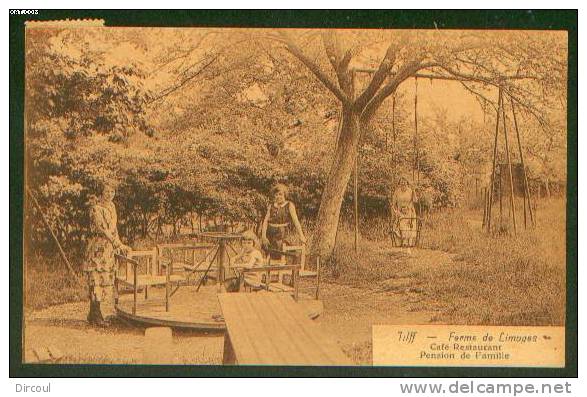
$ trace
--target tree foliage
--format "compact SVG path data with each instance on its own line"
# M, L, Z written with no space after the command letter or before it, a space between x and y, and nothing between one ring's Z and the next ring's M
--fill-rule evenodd
M558 40L521 34L504 42L498 33L415 33L351 31L343 34L308 30L285 34L266 30L162 29L35 29L27 32L26 103L27 184L36 195L62 241L77 243L84 241L87 224L87 202L99 179L114 178L119 182L116 199L122 233L127 239L158 238L204 219L258 223L268 203L269 188L278 181L287 183L302 219L316 220L337 156L332 157L346 134L340 124L346 108L358 105L362 128L357 144L359 163L359 190L363 216L386 216L387 202L399 174L411 175L418 156L419 190L429 195L436 208L461 205L465 186L462 177L490 159L495 84L501 84L517 105L530 172L551 182L564 179L565 124L556 115L565 113L565 47ZM487 111L487 124L468 118L453 120L443 107L421 119L417 144L414 135L412 98L396 88L412 75L425 72L440 77L450 77L463 86L463 95L473 94ZM31 208L26 214L33 242L47 242L38 213ZM352 68L371 68L377 71L366 78L350 81ZM342 210L352 208L352 193L344 180Z

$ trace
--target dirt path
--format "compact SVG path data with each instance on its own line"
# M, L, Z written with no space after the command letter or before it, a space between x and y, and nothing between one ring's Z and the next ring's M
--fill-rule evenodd
M437 311L441 310L440 304L434 311L424 309L422 301L430 299L419 286L419 280L409 275L424 271L429 271L440 266L453 266L454 262L451 255L441 251L429 250L413 250L408 254L397 253L397 249L383 246L382 251L389 251L394 254L402 255L405 264L399 272L398 276L377 282L370 288L328 284L323 288L322 297L324 304L324 314L317 320L330 334L335 335L344 351L358 364L370 364L372 360L371 351L371 326L379 324L424 324L435 323ZM435 307L434 302L427 301L426 308Z
M144 330L121 323L107 329L96 328L88 325L85 319L88 303L82 302L54 306L25 315L25 361L29 361L34 358L32 349L45 346L54 346L64 354L63 362L70 363L141 363L143 358ZM173 355L175 364L221 364L223 341L221 336L213 334L199 334L180 332L175 332L173 338Z
M432 250L412 250L410 254L401 253L387 246L381 246L384 254L401 256L402 267L397 276L365 286L350 286L327 282L323 283L321 297L324 303L324 313L316 321L328 334L334 337L345 352L358 364L369 364L371 360L371 326L375 324L427 324L435 321L435 312L423 309L422 301L428 298L419 287L419 280L411 275L431 270L439 266L454 266L454 261L450 254ZM85 322L87 304L82 302L60 305L25 314L25 361L32 358L32 348L43 346L55 346L65 354L64 361L72 363L140 363L142 359L143 330L121 324L111 329L94 329ZM178 364L220 364L222 357L223 339L221 335L208 334L174 333L174 356ZM435 307L428 302L426 308Z

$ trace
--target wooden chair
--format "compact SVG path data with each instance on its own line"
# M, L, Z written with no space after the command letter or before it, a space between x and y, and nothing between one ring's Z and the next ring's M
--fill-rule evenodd
M269 264L264 266L253 268L241 269L239 270L240 278L240 285L244 286L245 290L251 291L255 289L262 289L271 292L287 292L292 293L296 300L298 296L297 285L299 270L299 265L277 264ZM259 284L259 288L254 288L246 283L246 275L255 274L260 274L264 276L262 280ZM285 272L291 275L292 284L288 285L284 283L281 277L271 277L277 274L281 276Z
M171 275L171 267L169 262L164 258L157 257L156 262L157 266L145 266L145 270L140 274L141 263L137 259L145 256L153 258L152 252L146 251L132 251L126 256L115 254L119 270L116 277L115 288L117 293L121 285L132 288L133 294L133 308L132 313L136 316L138 291L142 288L145 292L144 298L148 300L148 288L152 286L165 286L166 291L165 298L165 303L166 311L169 311L170 302L169 297L171 285L181 283L185 279L178 275ZM165 275L157 274L158 270L153 271L154 268L160 269L165 268ZM126 268L124 272L119 271L122 267ZM127 279L130 274L133 279Z
M306 268L306 245L298 245L292 246L284 245L282 251L268 250L272 252L281 254L282 258L280 259L271 259L268 254L267 260L272 264L284 264L288 263L286 258L289 257L299 259L298 263L300 266L299 277L304 278L308 278L317 277L317 272Z
M190 284L194 281L198 286L198 291L202 284L209 278L216 278L216 268L215 255L217 246L213 244L202 242L193 242L189 243L179 243L161 244L157 246L157 251L160 258L165 258L170 264L170 269L171 275L181 274L185 282L178 284L169 295L172 297L183 284ZM198 281L193 280L194 275L201 275Z
M117 255L117 258L119 266L117 274L117 281L120 286L126 287L134 289L135 285L135 274L138 289L144 289L146 300L148 297L148 290L149 286L165 285L166 281L166 275L162 270L162 262L156 249L148 250L132 251L126 256ZM169 278L173 282L177 282L183 279L181 276L174 276Z
M283 248L283 256L285 257L289 256L299 258L299 262L300 268L298 274L298 283L303 282L307 279L311 279L315 280L315 285L310 287L306 286L302 288L298 287L298 291L307 292L311 292L315 299L319 299L320 279L320 257L316 258L316 270L311 270L306 267L307 262L306 259L306 245L289 246L285 245Z
M171 261L172 270L172 274L182 273L186 271L192 272L193 271L197 272L200 267L204 264L215 246L207 243L169 243L167 244L159 244L156 248L159 257L166 258Z
M288 253L296 253L296 257L299 257L300 263L300 267L299 278L310 278L318 276L318 272L306 268L306 244L301 244L303 245L289 246L285 245L283 248L284 251Z
M315 275L306 275L305 277L299 276L298 280L297 291L298 295L308 294L312 297L317 300L320 298L321 271L321 261L319 255L316 259L316 268ZM310 280L314 280L314 285L298 285L304 283Z
M269 255L266 265L258 268L246 269L242 271L242 279L248 273L262 273L266 276L263 284L265 290L273 292L288 292L292 293L296 301L300 292L310 292L312 297L319 300L320 280L320 257L317 258L316 269L313 276L305 276L310 278L314 277L315 282L315 286L300 286L301 279L302 264L288 264L285 258L289 256L292 257L297 257L296 251L299 247L293 249L281 251L273 250L269 250L269 254L278 254L282 256L281 260L272 259ZM286 283L284 279L286 275L291 277L290 283ZM246 284L241 281L241 285ZM276 277L271 276L276 275Z

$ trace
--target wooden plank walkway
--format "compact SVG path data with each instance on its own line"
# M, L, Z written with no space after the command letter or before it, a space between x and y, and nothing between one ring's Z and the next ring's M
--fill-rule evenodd
M225 336L225 364L254 365L352 365L350 359L344 355L334 340L320 330L319 326L311 321L303 309L289 294L260 292L245 294L220 294L218 297L227 329Z

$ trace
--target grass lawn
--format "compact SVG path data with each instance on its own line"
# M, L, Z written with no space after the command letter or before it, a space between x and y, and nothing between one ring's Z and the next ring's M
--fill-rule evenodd
M424 224L422 248L451 253L453 263L449 265L435 262L415 264L405 260L388 258L388 254L380 249L381 245L389 242L381 239L377 241L363 239L359 253L354 253L352 235L348 230L339 232L339 243L333 259L334 270L330 270L330 278L344 284L365 285L390 278L409 277L425 297L421 304L422 311L433 308L438 312L435 320L443 323L462 324L509 325L565 325L566 275L566 233L565 202L560 199L539 202L536 228L527 230L519 226L517 235L507 234L489 235L480 229L480 212L461 209L448 210L430 215ZM380 220L367 229L370 234L381 237L382 226Z
M442 319L454 323L508 325L565 325L566 279L566 232L565 201L559 200L540 202L537 213L537 225L535 229L524 230L519 224L517 235L501 235L489 236L478 228L472 227L470 221L474 215L466 211L441 214L431 219L429 236L426 242L427 247L455 253L459 266L452 268L440 268L433 272L421 275L433 298L447 302L447 310Z
M25 260L25 267L24 306L25 310L31 309L36 310L59 304L79 301L87 299L88 293L87 287L76 282L74 278L70 276L65 266L58 257L49 258L42 256L33 256Z

